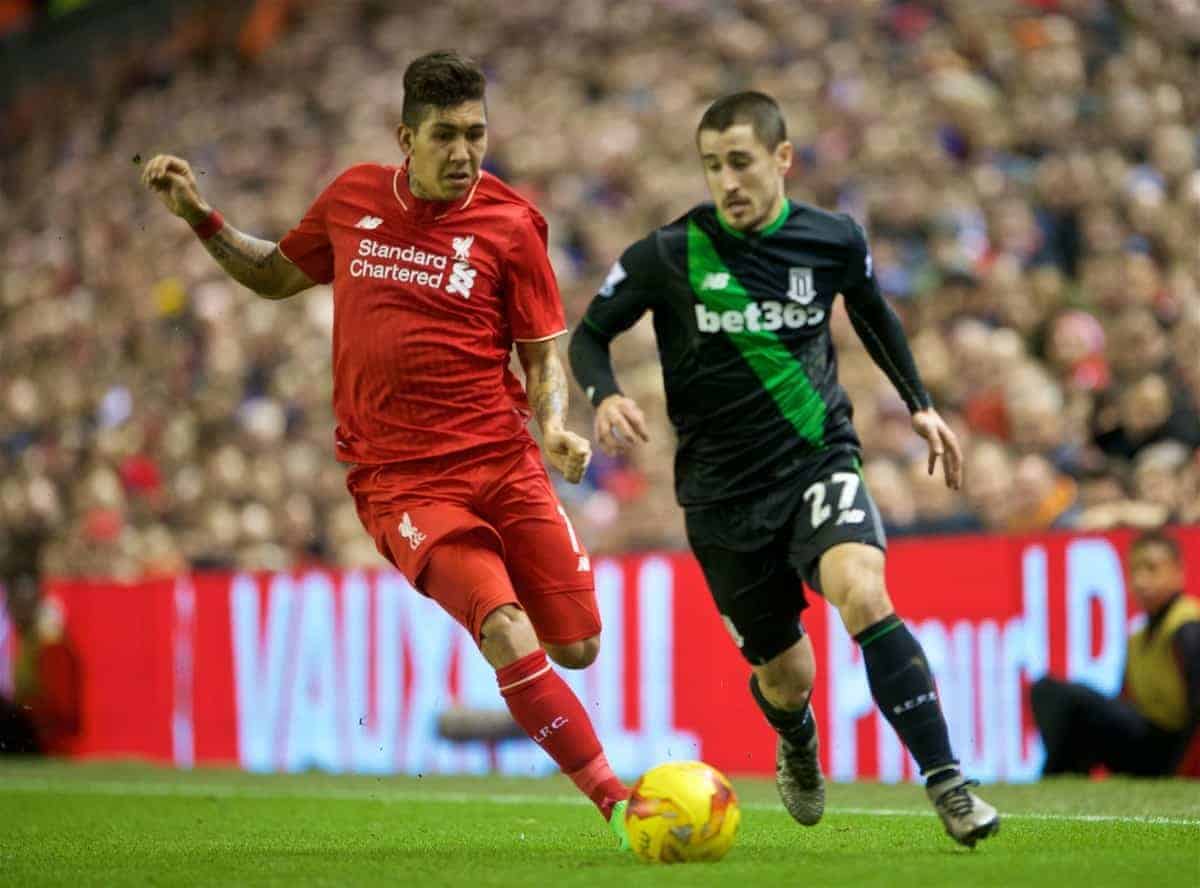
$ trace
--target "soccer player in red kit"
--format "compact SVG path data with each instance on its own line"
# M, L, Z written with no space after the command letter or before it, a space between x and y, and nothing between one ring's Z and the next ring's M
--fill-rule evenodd
M187 161L164 154L149 160L141 177L174 214L189 222L211 255L231 277L265 298L282 299L320 283L332 283L334 297L333 360L337 458L350 466L347 483L365 527L382 553L424 594L434 599L470 632L497 673L499 688L515 720L596 804L624 845L623 814L628 791L610 768L585 709L546 658L572 669L588 666L598 653L600 624L590 563L552 489L527 423L536 414L547 460L571 482L580 481L591 453L587 440L563 428L569 390L555 340L567 331L559 293L546 251L547 225L537 209L480 166L488 143L483 74L475 63L454 53L438 52L418 58L405 70L402 121L396 136L407 159L401 167L362 163L343 172L321 194L297 226L277 244L248 236L231 226L202 198ZM527 376L524 390L508 368L513 343Z

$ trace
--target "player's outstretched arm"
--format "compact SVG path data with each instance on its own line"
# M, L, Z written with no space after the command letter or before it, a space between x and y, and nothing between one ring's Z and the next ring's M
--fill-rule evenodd
M144 185L156 193L171 212L186 221L196 232L205 248L232 278L264 298L282 299L313 286L314 282L299 268L287 260L279 251L276 243L248 235L225 223L221 216L200 195L195 177L187 161L171 155L157 155L145 165L141 178Z
M572 369L577 381L595 407L594 434L603 452L613 456L624 454L636 443L650 441L644 415L636 402L622 394L616 382L609 347L612 339L603 335L585 321L577 329L571 340L569 353Z
M933 408L931 399L921 380L910 348L899 319L875 286L871 286L852 297L847 293L846 304L853 325L875 363L883 370L903 398L911 413L913 430L927 442L929 454L928 471L932 475L940 459L946 483L951 489L959 489L962 481L963 461L961 447L954 432Z
M898 317L881 293L871 273L867 272L858 283L844 294L846 307L853 326L875 363L883 370L904 400L911 413L914 431L926 441L929 449L929 473L933 474L938 461L942 462L945 481L949 488L958 489L962 483L963 465L961 448L954 432L932 407L932 401L922 382L905 333Z
M550 463L571 483L578 483L582 478L591 456L590 444L586 439L565 429L564 425L569 396L567 378L558 351L555 338L538 342L517 342L517 353L526 375L526 391L542 432L544 450Z

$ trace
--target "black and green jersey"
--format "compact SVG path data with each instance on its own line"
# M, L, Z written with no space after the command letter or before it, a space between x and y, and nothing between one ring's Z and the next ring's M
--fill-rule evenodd
M852 407L838 380L829 320L836 294L843 293L860 335L914 410L929 403L904 346L897 373L887 366L892 349L878 350L870 325L860 326L854 306L885 306L874 279L865 234L851 218L789 201L773 223L758 233L744 234L726 227L711 204L701 205L629 247L615 264L583 320L585 326L605 342L634 324L648 309L652 314L663 371L669 416L677 432L676 493L682 506L697 506L740 498L775 486L802 473L805 466L837 449L857 452L859 443L851 423Z

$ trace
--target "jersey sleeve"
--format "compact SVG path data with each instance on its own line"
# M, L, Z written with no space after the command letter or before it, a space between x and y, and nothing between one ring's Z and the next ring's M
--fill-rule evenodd
M633 326L647 310L653 308L655 290L651 282L657 261L656 235L652 234L629 247L613 265L585 314L583 323L609 340Z
M327 211L334 191L340 180L340 176L322 192L310 207L300 222L281 239L278 246L280 253L299 268L315 283L331 283L334 277L334 253L327 226Z
M874 274L873 263L865 232L860 224L849 216L843 216L850 228L848 256L841 291L848 300L864 297L869 300L873 294L879 292L878 285Z
M531 211L515 225L503 272L507 317L514 341L535 342L553 338L566 332L565 315L556 279L547 252L547 225L543 217L535 211Z
M866 236L861 226L848 216L844 216L850 227L848 257L841 290L850 320L872 359L884 372L903 399L911 413L932 407L932 400L921 379L900 320L881 292L875 277Z

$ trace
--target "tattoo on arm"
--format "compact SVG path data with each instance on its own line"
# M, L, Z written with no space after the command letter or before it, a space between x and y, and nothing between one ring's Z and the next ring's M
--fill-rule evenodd
M275 243L248 235L227 224L212 237L202 242L206 250L231 277L248 288L267 298L282 298L292 293L284 291L289 281L288 269L281 265L286 262L278 252Z
M528 380L530 401L543 431L551 424L563 425L568 403L568 385L564 369L556 349L553 349L542 362L530 370Z

